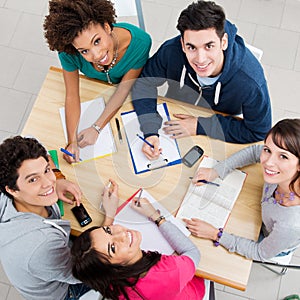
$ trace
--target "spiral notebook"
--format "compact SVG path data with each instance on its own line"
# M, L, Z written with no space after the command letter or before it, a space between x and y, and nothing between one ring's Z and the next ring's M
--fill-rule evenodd
M80 158L85 161L106 156L111 154L117 151L111 127L109 122L101 131L95 144L94 145L90 145L80 149ZM78 128L78 133L82 130L90 127L99 117L103 111L105 107L105 103L104 98L100 97L86 102L81 102L81 109L80 122ZM65 108L63 107L59 109L64 133L67 142L67 134L65 118Z
M225 225L230 215L232 209L240 193L247 175L245 172L235 169L222 180L218 178L213 181L220 186L208 184L197 186L191 183L178 211L176 217L180 219L185 218L189 219L192 218L197 218L209 223L217 228L223 228ZM217 162L215 159L205 156L198 167L212 168Z
M129 149L132 161L135 174L139 174L159 168L173 165L181 163L181 157L178 145L175 139L171 139L168 134L167 136L161 128L159 131L160 146L163 150L163 152L157 160L151 161L147 159L142 150L144 143L137 135L144 136L140 129L140 125L136 114L134 110L121 113L122 121L124 126ZM166 103L162 103L157 105L157 110L163 119L163 123L170 120L168 109Z

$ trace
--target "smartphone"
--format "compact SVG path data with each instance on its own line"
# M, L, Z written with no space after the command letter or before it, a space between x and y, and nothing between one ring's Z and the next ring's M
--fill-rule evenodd
M182 159L182 161L186 166L191 167L201 158L204 153L204 150L200 147L197 145L195 145L186 153Z
M82 203L81 202L80 206L76 206L71 209L75 217L79 223L81 227L83 227L87 225L92 222L92 220L88 213L84 207Z

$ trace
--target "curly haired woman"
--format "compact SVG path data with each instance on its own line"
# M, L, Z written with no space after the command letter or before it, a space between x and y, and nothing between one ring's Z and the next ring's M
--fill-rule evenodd
M127 23L115 23L116 14L112 3L108 0L49 0L49 15L46 16L44 24L45 36L51 51L57 50L63 70L63 74L66 90L65 105L68 142L66 149L73 154L75 158L65 155L64 158L67 162L71 163L79 160L79 149L95 143L102 128L106 125L121 106L130 92L131 86L139 75L148 58L151 45L151 38L147 33L135 26ZM88 77L98 79L113 84L119 84L115 92L110 98L105 110L91 126L77 133L80 116L79 71Z

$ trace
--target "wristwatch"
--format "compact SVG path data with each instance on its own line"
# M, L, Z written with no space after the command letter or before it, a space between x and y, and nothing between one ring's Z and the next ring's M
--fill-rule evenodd
M94 125L90 126L96 130L99 135L101 131L101 128L96 124L92 124Z

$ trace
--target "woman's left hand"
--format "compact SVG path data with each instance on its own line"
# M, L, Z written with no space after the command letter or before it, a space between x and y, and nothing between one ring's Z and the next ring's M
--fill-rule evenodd
M186 226L192 234L193 235L197 237L214 240L216 241L219 230L210 224L204 221L194 218L190 219L183 219L183 220L186 224Z
M94 128L90 127L83 130L79 133L77 138L78 142L78 146L81 148L83 148L89 145L94 145L96 142L98 138L99 134Z
M110 179L111 185L109 188L106 185L104 188L102 196L103 197L102 202L103 208L105 212L106 217L113 219L115 217L119 202L118 187L118 185L114 180Z
M147 198L141 198L138 202L138 198L136 197L132 200L131 205L131 207L136 211L141 214L147 217L148 218L152 218L153 220L157 219L160 215ZM156 216L157 213L157 218L155 218Z

